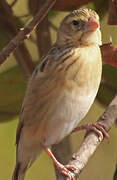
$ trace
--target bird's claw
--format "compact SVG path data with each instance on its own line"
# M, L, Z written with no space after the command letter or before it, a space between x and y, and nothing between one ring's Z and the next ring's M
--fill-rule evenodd
M88 131L93 130L95 133L96 131L97 136L98 134L99 140L100 141L105 137L108 141L109 143L109 136L105 125L101 122L97 122L95 123L94 123L83 125L74 129L73 132L74 132L85 129L86 130ZM87 135L86 133L85 137Z
M75 166L71 165L65 165L65 167L69 170L74 172L78 170Z
M74 178L74 173L72 172L71 171L75 171L76 169L74 166L71 165L66 165L60 168L60 172L63 174L67 177L67 180L75 180L75 178ZM72 170L70 171L70 170Z
M96 130L95 133L97 130L97 133L99 137L99 138L103 139L104 136L108 141L109 143L109 134L107 132L106 126L101 122L95 122L97 123L92 123L92 126L97 129ZM93 129L92 128L92 130L93 130ZM103 137L102 138L102 136L103 136Z

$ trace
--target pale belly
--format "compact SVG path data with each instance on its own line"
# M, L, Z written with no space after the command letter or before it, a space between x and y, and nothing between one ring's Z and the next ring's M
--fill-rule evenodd
M75 127L77 127L80 122L85 116L89 110L94 100L97 93L97 90L93 91L92 91L87 94L87 93L80 96L75 92L70 93L72 94L66 92L59 100L57 104L55 105L54 110L49 123L48 130L45 135L45 145L47 146L58 143L59 142L66 136L72 132Z

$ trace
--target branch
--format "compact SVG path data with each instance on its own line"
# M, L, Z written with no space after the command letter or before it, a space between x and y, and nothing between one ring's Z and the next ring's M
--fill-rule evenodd
M51 38L49 26L48 17L47 17L40 23L40 27L38 27L36 28L36 32L37 46L40 57L41 57L45 54L47 53L50 48L52 44L51 42Z
M0 64L2 64L11 53L24 41L24 39L28 38L30 35L31 31L35 29L40 22L41 22L48 12L52 7L55 4L62 2L60 1L61 2L54 0L48 0L45 4L33 19L22 31L20 31L16 37L10 41L10 42L3 50L0 55ZM113 46L109 43L110 44L105 44L101 46L102 55L103 59L103 61L115 67L117 67L117 46ZM75 3L75 1L69 1L70 4L70 2ZM86 0L82 2L85 2L86 4ZM78 1L79 3L82 1ZM65 1L64 2L65 4Z
M23 29L18 33L18 35L13 38L9 43L2 51L0 55L0 64L2 64L11 53L22 43L23 43L24 39L27 39L30 35L31 31L35 29L37 26L44 18L55 3L57 1L55 0L48 0L43 6L41 9L29 24Z
M36 42L38 50L39 57L41 57L45 54L47 53L51 46L52 45L51 38L50 30L49 25L48 17L45 17L43 21L41 23L40 21L39 27L38 25L35 32L36 34ZM34 17L35 15L38 11L39 8L40 10L42 6L43 8L43 6L45 2L46 1L36 0L35 1L34 3L32 0L29 0L28 2L29 10L29 11Z
M84 140L77 151L77 152L74 153L71 160L70 160L68 164L71 165L75 166L77 169L74 173L75 177L78 177L83 169L86 165L89 159L93 154L102 141L104 139L102 138L99 139L97 135L92 131L87 134ZM98 121L103 123L106 127L106 130L109 131L114 123L117 117L117 94L115 97L109 105L105 112L104 113L98 120ZM61 180L65 180L66 178L62 176L58 179Z
M2 0L0 1L0 5L1 9L0 9L2 14L1 18L2 22L1 29L2 30L4 31L4 35L7 40L11 40L18 32L18 27L16 22L16 18L13 14L13 11L12 10L6 1ZM34 66L29 52L24 43L22 43L22 45L14 51L14 55L16 60L20 67L24 75L25 79L27 79L32 73L34 69Z
M113 65L111 66L117 67L117 46L114 46L110 43L106 43L108 44L104 44L100 47L101 49L102 57L103 61L107 63L108 64Z

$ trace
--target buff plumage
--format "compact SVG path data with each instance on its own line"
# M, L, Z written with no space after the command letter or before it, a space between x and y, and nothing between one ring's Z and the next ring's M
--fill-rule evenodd
M94 100L98 90L100 82L102 69L101 55L99 47L101 43L101 36L99 24L99 18L97 14L93 11L89 9L80 9L74 11L64 18L61 24L57 34L57 39L55 44L51 48L45 57L43 57L33 73L29 81L26 94L25 96L20 115L20 119L17 132L17 151L16 166L13 177L13 180L24 180L25 173L27 169L34 161L40 154L43 148L47 150L48 146L58 143L65 137L73 131L84 117L87 113L91 106ZM73 177L69 175L68 179L73 180ZM67 167L65 170L67 171Z

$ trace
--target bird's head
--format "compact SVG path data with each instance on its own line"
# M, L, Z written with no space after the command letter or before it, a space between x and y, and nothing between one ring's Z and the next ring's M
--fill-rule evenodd
M64 18L62 22L61 23L60 27L57 34L57 43L61 44L65 44L67 43L72 44L76 46L81 45L85 45L96 44L101 45L101 35L99 21L99 17L96 12L90 9L84 8L82 9L74 10L74 11Z

